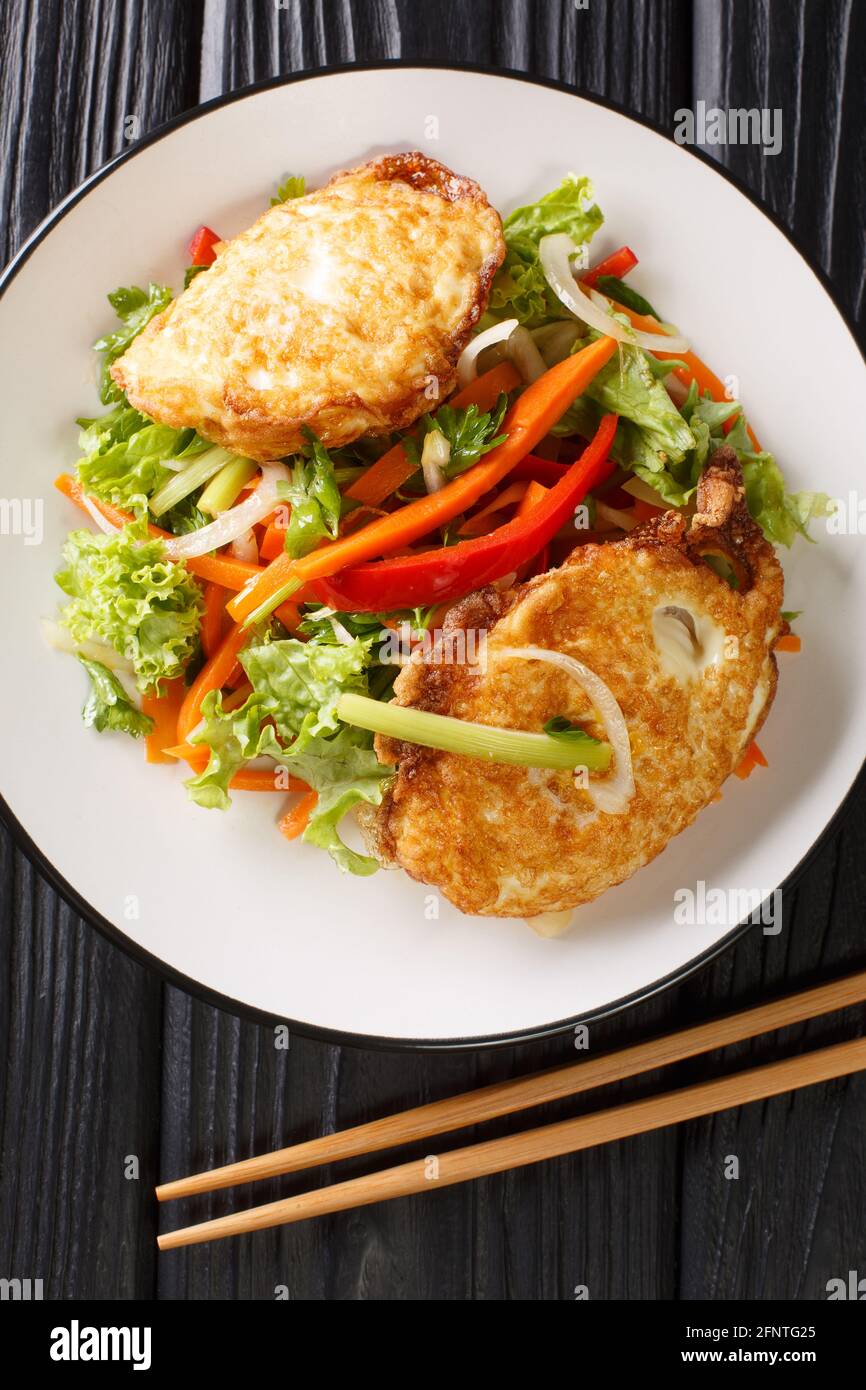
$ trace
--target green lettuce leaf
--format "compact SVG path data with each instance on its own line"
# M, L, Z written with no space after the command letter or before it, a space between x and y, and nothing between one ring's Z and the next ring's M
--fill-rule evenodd
M367 684L364 673L370 661L370 642L356 638L352 644L328 645L291 639L278 640L251 647L241 653L240 660L252 685L255 696L262 698L262 707L273 720L279 737L287 741L293 740L292 749L296 754L315 736L336 731L340 725L336 715L336 704L341 694L350 691L366 694Z
M137 521L110 535L80 530L69 534L63 549L64 568L56 575L57 584L73 600L62 610L61 619L77 643L93 638L106 642L133 663L138 689L147 693L180 674L197 649L203 601L200 588L183 566L166 558L162 540L149 538L144 521Z
M206 264L191 264L185 269L184 276L184 289L188 288L194 278L200 273L209 269L211 267Z
M748 506L751 514L759 523L768 539L777 544L791 545L798 533L809 540L808 524L812 517L827 516L833 504L825 493L812 492L786 493L783 473L772 455L765 451L756 452L749 435L742 410L726 437L719 432L717 443L725 442L735 449L742 465Z
M504 220L503 228L507 250L505 260L493 280L487 315L482 326L510 317L517 317L521 323L531 328L569 315L548 286L538 256L538 245L541 237L555 233L567 233L578 246L588 243L603 222L603 216L594 201L594 188L589 178L569 174L559 187L532 204L517 209Z
M579 433L588 438L592 437L604 413L614 412L621 418L610 454L617 463L645 478L658 490L666 486L682 500L685 491L692 486L688 457L696 442L688 423L674 404L647 356L640 348L624 346L598 374L584 395L577 400L552 432L561 435ZM672 504L681 505L681 501L666 497Z
M225 809L230 805L229 785L236 772L251 758L269 756L319 792L319 801L303 838L327 850L342 869L358 874L373 873L377 862L348 848L339 837L338 826L344 814L361 800L377 805L393 770L381 767L373 750L372 735L340 725L334 710L343 691L367 692L373 634L350 645L290 639L263 642L245 649L240 658L254 691L239 710L226 713L216 691L207 697L203 706L204 726L192 742L208 745L211 755L207 768L186 783L191 799L203 807Z
M121 403L102 417L77 421L80 427L79 444L83 455L77 466L78 478L85 490L106 501L129 508L143 510L145 502L168 479L170 471L165 465L166 461L185 462L212 446L190 429L178 430L155 423L125 403Z
M102 355L99 380L99 394L103 404L110 404L124 399L123 392L110 376L110 367L126 350L132 341L155 316L167 307L172 298L171 288L150 283L146 291L137 286L121 287L107 296L121 323L121 327L99 338L94 344L94 349Z
M136 738L150 733L153 728L153 720L132 704L118 677L101 662L87 659L79 654L79 660L89 676L91 686L89 695L82 711L83 720L86 726L93 727L100 733L108 729L127 733Z
M190 741L194 744L205 744L210 750L209 762L201 773L186 782L190 799L204 808L227 810L231 804L228 788L233 777L250 759L260 756L282 757L282 750L271 725L265 722L267 701L264 697L253 694L241 708L232 712L224 712L221 692L211 691L202 703L203 727Z
M372 875L380 866L374 857L359 854L346 845L338 833L339 824L348 811L362 801L375 806L380 805L388 783L394 775L394 769L380 764L372 746L372 734L343 725L334 737L316 737L308 742L302 753L285 760L291 771L318 792L318 801L303 835L304 840L327 851L342 870L361 876Z
M605 412L616 412L621 418L617 443L619 459L626 467L656 472L675 468L682 463L694 443L692 432L663 385L649 366L646 353L637 348L623 347L595 378L586 394Z

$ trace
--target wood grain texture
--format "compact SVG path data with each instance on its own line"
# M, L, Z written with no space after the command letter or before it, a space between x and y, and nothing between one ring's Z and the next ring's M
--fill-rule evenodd
M150 1297L155 1287L154 1212L149 1193L157 1170L159 1136L161 983L96 934L63 905L16 848L5 828L0 830L0 1030L4 1075L0 1104L0 1277L43 1278L45 1297ZM124 145L123 117L136 114L143 133L195 99L198 79L198 34L195 5L101 0L44 0L0 7L0 212L0 243L10 257L39 220L70 189ZM128 1154L139 1159L138 1180L123 1176Z
M583 1285L594 1298L823 1298L827 1279L864 1262L864 1082L857 1078L472 1184L213 1246L153 1255L156 1212L145 1184L313 1136L474 1086L574 1059L570 1036L490 1055L413 1057L335 1048L297 1038L281 1051L271 1030L227 1016L154 980L73 917L0 834L0 1036L6 1075L0 1106L0 1275L46 1277L48 1296L155 1296L176 1299L383 1299L563 1299ZM853 314L863 314L862 64L866 53L862 6L807 0L592 0L584 12L564 0L207 0L104 0L12 0L0 14L6 61L0 76L0 189L9 251L64 191L123 143L123 115L141 114L143 130L190 104L261 78L329 63L388 59L475 62L513 67L596 91L671 127L675 111L701 96L719 105L779 105L785 114L783 151L773 161L750 149L719 151L823 262ZM845 820L785 903L785 930L776 938L754 932L690 983L591 1030L591 1051L620 1045L862 961L862 924L866 910L866 794L860 785ZM185 1202L158 1216L163 1229L380 1167L373 1158ZM684 1083L781 1054L785 1036L679 1065L664 1084ZM605 1089L584 1102L590 1109L649 1094L659 1080L651 1076ZM850 1037L852 1018L790 1030L791 1044ZM461 1135L461 1144L526 1127L519 1115ZM142 1154L142 1181L128 1184L115 1164L118 1152ZM539 1111L539 1122L579 1113L584 1104L569 1100ZM724 1178L725 1156L740 1158L739 1179ZM424 1144L401 1151L401 1159L424 1155Z
M326 64L385 60L463 62L511 68L584 86L665 123L690 92L691 0L593 0L588 10L579 10L571 0L383 0L286 0L282 5L265 0L206 0L202 61L202 100L263 78Z
M725 110L757 107L780 112L782 147L777 155L768 155L754 144L707 147L708 152L746 182L795 235L800 245L829 275L866 343L866 170L861 137L866 124L866 86L861 75L866 43L866 6L852 0L697 0L695 11L694 98Z

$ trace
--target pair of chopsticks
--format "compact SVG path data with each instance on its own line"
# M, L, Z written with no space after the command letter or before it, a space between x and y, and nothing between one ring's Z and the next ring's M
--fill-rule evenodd
M167 1250L276 1226L456 1184L676 1124L866 1069L866 1038L859 1038L642 1100L421 1159L167 1233L158 1237L159 1249ZM863 972L608 1054L530 1076L492 1085L267 1154L166 1183L155 1190L159 1201L201 1194L244 1182L268 1178L412 1142L555 1101L865 1001L866 976Z

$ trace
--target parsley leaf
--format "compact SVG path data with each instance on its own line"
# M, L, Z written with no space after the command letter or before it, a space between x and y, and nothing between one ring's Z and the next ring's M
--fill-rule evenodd
M288 176L285 181L278 186L277 196L271 198L270 205L274 206L305 195L306 183L304 176Z
M451 450L449 462L443 470L445 477L451 479L469 468L482 456L504 441L507 436L499 433L508 403L507 394L501 393L494 412L481 413L475 403L462 410L448 405L441 406L434 416L425 415L421 423L424 437L434 430L440 431L448 441ZM413 462L420 463L420 452L417 439L406 439L403 444Z
M544 732L552 738L567 742L583 742L598 745L600 741L594 738L579 726L564 716L559 715L551 718L544 725Z
M292 482L279 487L279 497L291 504L291 513L285 535L285 550L294 559L308 555L326 535L336 539L341 515L342 499L329 452L312 431L306 430L307 443L294 465Z
M102 354L99 381L100 400L105 404L110 404L124 399L121 389L110 376L110 367L126 350L132 341L156 315L166 308L172 298L171 288L150 283L146 291L137 286L121 287L107 296L123 326L99 338L94 345L95 350Z

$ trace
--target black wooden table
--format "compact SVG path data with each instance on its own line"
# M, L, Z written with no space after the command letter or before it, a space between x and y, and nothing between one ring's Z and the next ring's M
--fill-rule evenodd
M273 1299L278 1285L300 1299L568 1299L583 1284L592 1299L824 1299L828 1279L866 1270L866 1080L861 1076L471 1185L235 1241L157 1257L154 1182L471 1086L568 1059L570 1038L479 1056L373 1054L293 1038L289 1052L275 1050L271 1031L216 1011L160 981L74 916L0 830L0 1034L4 1065L0 1107L0 1277L43 1278L48 1298ZM124 146L125 117L138 116L142 133L198 102L265 77L330 63L387 59L464 61L519 69L602 94L672 129L675 111L702 98L711 106L782 108L785 143L775 158L749 146L715 150L763 198L831 277L847 313L864 329L866 2L858 0L590 0L587 8L565 0L6 0L1 9L0 167L5 260L68 189ZM618 1043L862 963L866 892L866 783L860 780L844 816L786 900L786 926L777 938L753 932L690 982L593 1031L594 1047ZM679 1081L710 1074L731 1063L849 1034L854 1019L843 1017L679 1068ZM220 1195L177 1214L194 1220L228 1209ZM306 1179L267 1184L261 1200L304 1188ZM624 1097L642 1094L656 1079L616 1089ZM729 1155L739 1159L739 1179L723 1177Z

